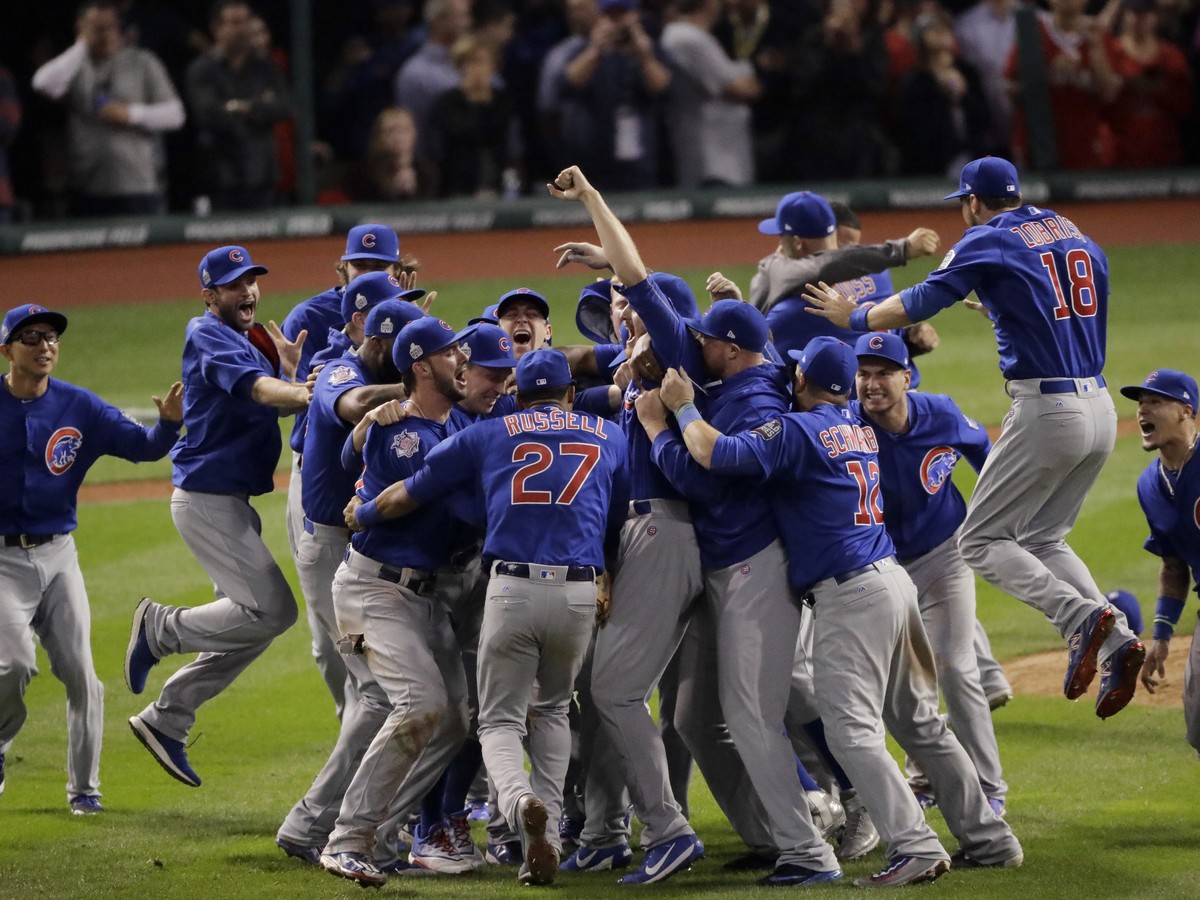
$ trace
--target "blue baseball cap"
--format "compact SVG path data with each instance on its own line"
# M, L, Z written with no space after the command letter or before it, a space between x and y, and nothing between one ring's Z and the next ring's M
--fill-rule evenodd
M548 319L550 315L550 307L548 301L539 293L529 288L521 287L510 291L502 295L498 300L496 306L496 319L502 318L506 306L518 300L525 300L538 307L544 318Z
M1019 181L1015 166L1005 158L989 156L968 162L961 171L959 190L944 197L945 200L961 198L972 194L984 197L1018 197L1020 193Z
M1121 388L1120 393L1127 398L1136 401L1140 400L1141 394L1148 391L1191 406L1194 414L1199 411L1197 400L1197 382L1190 375L1176 370L1160 369L1148 374L1141 385L1127 386Z
M368 313L375 305L389 299L393 299L401 296L401 283L395 276L387 272L380 271L363 274L350 281L343 292L341 304L341 313L343 322L349 323L356 312ZM423 289L419 296L425 296Z
M456 344L457 336L453 328L443 320L436 317L424 316L405 325L397 336L392 352L394 363L399 371L407 373L415 362Z
M583 336L597 343L612 343L616 341L611 319L611 279L595 280L581 288L576 310L576 327Z
M685 324L692 330L713 339L733 344L743 349L762 353L769 339L768 325L762 313L753 305L734 299L723 299L715 302L702 317L685 320Z
M484 309L482 315L468 319L468 326L484 323L491 324L498 324L497 304L492 304Z
M1124 614L1129 628L1136 635L1140 634L1144 625L1141 609L1136 596L1129 591L1121 590L1112 590L1105 595L1106 600Z
M61 335L67 329L67 319L63 314L49 310L39 305L30 303L21 305L10 310L4 316L3 323L0 327L0 343L6 344L10 343L13 335L25 325L41 322L45 322Z
M264 274L268 273L268 268L253 263L247 250L243 247L231 245L221 247L208 252L201 260L198 271L202 287L207 289L232 282L246 273Z
M787 355L795 361L807 380L830 393L848 395L853 385L857 368L857 358L848 344L829 336L814 337L801 351L790 350Z
M364 337L395 337L409 323L426 317L424 312L416 304L400 298L385 299L373 306L368 313L364 327Z
M458 338L461 347L469 362L475 365L490 368L515 368L517 361L512 350L511 341L507 333L500 327L490 323L482 322L470 326L459 333Z
M900 336L890 332L872 332L861 335L856 342L854 350L857 357L879 357L893 362L904 368L908 368L910 364L907 345Z
M399 240L395 232L391 227L376 222L353 227L348 231L345 255L341 256L341 261L350 261L358 259L374 259L392 263L399 262Z
M566 387L574 382L566 356L561 351L554 349L538 349L525 354L516 365L516 382L519 394L553 388Z
M762 220L757 227L762 234L775 235L786 234L806 238L824 237L834 234L836 227L836 218L828 201L820 195L809 191L788 193L780 200L774 217Z
M689 285L679 276L665 272L654 272L649 274L648 280L658 288L671 304L677 314L683 318L695 318L701 315L693 293Z

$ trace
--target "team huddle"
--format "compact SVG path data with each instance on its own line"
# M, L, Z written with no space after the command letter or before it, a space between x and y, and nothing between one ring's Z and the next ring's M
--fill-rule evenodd
M630 235L578 167L562 171L547 191L588 211L600 243L563 243L558 266L578 264L612 275L582 288L576 322L592 344L553 349L548 300L526 287L507 292L460 331L435 315L391 228L369 223L349 232L339 286L299 304L279 327L255 322L262 267L240 246L206 253L198 270L206 312L186 326L182 378L157 403L161 421L146 429L87 391L51 378L67 317L30 303L8 311L0 331L0 351L10 364L0 396L4 539L0 570L0 793L6 755L23 722L37 634L68 694L68 803L75 814L100 813L99 759L104 693L91 664L89 607L72 535L79 484L99 455L173 460L172 520L216 589L216 600L186 608L138 601L123 664L128 690L140 695L163 657L197 653L128 724L165 772L192 788L202 784L186 746L200 706L223 690L298 618L298 602L264 540L251 497L269 492L282 449L279 415L294 415L287 526L316 660L341 724L328 760L280 825L274 841L285 854L368 887L395 877L512 865L521 884L549 885L563 872L627 869L618 884L654 884L687 869L706 852L687 815L686 774L692 759L747 850L728 864L776 887L839 881L843 864L884 845L885 865L855 884L883 888L932 881L953 868L1020 867L1024 851L1005 818L1007 790L990 712L1013 696L975 615L975 574L1042 612L1068 645L1065 697L1080 698L1099 674L1095 713L1107 719L1130 703L1139 679L1153 693L1200 560L1195 380L1165 369L1120 392L1135 402L1144 449L1158 453L1137 484L1162 572L1152 642L1143 645L1137 604L1102 592L1065 539L1115 443L1117 415L1103 377L1109 270L1104 252L1065 217L1022 203L1016 169L992 156L967 164L956 193L968 231L924 282L894 294L886 269L938 249L928 228L883 244L859 245L854 213L811 192L788 194L758 230L779 239L746 293L715 271L705 313L682 278L647 269ZM947 396L918 392L914 358L938 345L929 317L963 300L991 320L1012 405L996 443ZM1188 742L1200 752L1200 650L1194 642L1183 691ZM469 797L484 771L489 795L486 847L472 841ZM969 503L950 478L962 458L980 474ZM947 850L924 817L937 804L959 846ZM907 753L903 772L887 751L885 732ZM642 824L637 866L629 814ZM661 729L646 705L659 689Z

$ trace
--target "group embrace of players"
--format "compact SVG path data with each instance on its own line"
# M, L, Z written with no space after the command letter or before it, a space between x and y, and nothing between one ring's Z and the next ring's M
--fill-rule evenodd
M576 322L594 344L551 349L550 303L526 287L507 292L461 331L437 317L386 225L351 229L337 287L300 304L279 328L255 323L260 267L241 246L208 252L198 270L207 311L187 326L182 379L159 404L163 421L145 430L81 389L50 379L66 317L30 304L8 312L1 334L10 369L0 396L1 448L22 464L9 468L0 582L18 614L0 636L17 676L0 679L0 764L22 721L35 630L68 688L70 805L75 813L97 812L101 694L87 647L87 602L71 539L78 482L99 454L173 459L172 518L217 589L217 600L188 608L138 602L124 660L128 689L139 695L162 657L198 653L129 724L138 740L174 779L199 787L185 744L199 706L223 689L298 617L296 599L264 542L250 497L269 491L281 448L278 415L295 413L287 526L319 667L341 722L329 759L280 826L275 842L287 854L369 887L397 876L512 864L522 884L550 884L560 872L629 868L620 885L655 884L705 855L647 698L659 686L665 715L747 849L729 867L765 870L760 883L782 887L830 882L883 841L886 864L855 884L879 888L931 881L952 868L1019 867L1024 852L1004 818L1006 789L989 709L1011 696L975 617L974 574L1042 611L1069 644L1064 694L1076 700L1100 672L1096 715L1113 716L1132 699L1138 677L1153 691L1199 555L1194 464L1196 382L1165 369L1122 391L1137 402L1144 447L1161 453L1137 487L1164 574L1149 653L1120 606L1111 604L1064 540L1116 440L1116 413L1102 376L1109 278L1104 253L1066 218L1022 203L1015 169L992 157L967 164L957 193L968 231L924 282L892 296L885 269L938 248L927 228L882 245L838 245L838 214L815 193L789 194L759 230L779 237L743 299L737 284L714 272L705 314L681 278L647 270L629 234L578 168L565 169L547 190L588 210L600 242L563 244L559 262L612 272L581 290ZM926 319L975 293L995 332L1012 406L996 443L947 396L916 392L912 358L938 342ZM493 801L485 850L471 840L467 797L483 763ZM1200 750L1200 687L1189 676L1185 699L1189 741ZM961 457L981 473L969 506L950 479ZM936 803L960 846L947 853L923 813ZM642 862L633 868L629 811L641 822ZM887 752L885 730L906 750L907 779ZM46 589L31 578L51 565L62 575ZM58 504L21 502L35 488Z

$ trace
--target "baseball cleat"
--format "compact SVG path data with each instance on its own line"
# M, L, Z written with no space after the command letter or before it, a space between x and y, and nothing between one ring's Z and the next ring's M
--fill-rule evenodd
M796 864L783 864L776 867L772 873L758 880L758 884L771 887L809 886L837 881L843 877L843 872L839 869L824 871L812 870Z
M385 861L378 861L374 863L381 873L389 877L433 876L435 873L421 866L410 863L402 855Z
M145 615L152 602L149 598L142 598L136 606L133 616L130 636L124 660L124 675L127 686L134 695L143 693L149 672L159 661L150 648L146 634Z
M988 797L987 800L988 804L998 817L1003 818L1006 816L1006 802L1004 798L996 797Z
M1067 699L1074 700L1085 693L1096 673L1097 655L1101 646L1112 630L1116 622L1115 615L1108 607L1100 607L1093 611L1070 637L1068 641L1069 661L1064 683L1064 693Z
M1024 859L1023 851L1019 851L1013 856L989 863L980 862L959 849L951 855L950 865L952 869L1001 868L1016 868L1022 866Z
M517 824L520 832L524 858L518 880L523 884L547 885L553 883L559 864L558 851L547 839L548 814L542 801L532 793L526 793L519 800L517 806Z
M640 868L636 871L623 876L617 882L621 885L630 885L653 884L667 879L679 871L689 869L694 862L702 858L704 854L704 845L694 833L688 833L676 838L652 846L647 850Z
M831 794L822 790L805 791L811 819L825 841L831 840L835 834L846 825L846 813L841 803Z
M1131 700L1135 692L1138 675L1145 659L1146 651L1144 645L1140 640L1132 639L1121 645L1100 667L1101 679L1096 705L1096 714L1103 720L1121 711Z
M845 831L835 852L836 857L842 861L851 861L863 858L879 844L880 837L867 810L856 792L843 794L842 800L846 815Z
M472 870L474 866L460 855L451 839L451 834L443 824L439 823L426 832L418 825L408 861L413 864L441 874L463 874Z
M70 799L69 805L72 815L93 815L103 812L104 808L100 802L99 798L91 795L76 795Z
M558 831L563 851L569 854L580 846L580 840L585 822L578 819L573 819L563 812L558 824Z
M288 856L297 859L314 866L321 868L321 852L322 848L314 846L296 843L277 836L274 843Z
M470 802L468 806L469 812L468 818L470 822L487 822L490 817L490 809L487 801L477 800Z
M491 865L520 866L524 860L524 855L519 841L511 841L495 844L489 843L486 848L485 855L486 862Z
M135 715L129 719L130 726L135 736L146 748L166 772L179 781L191 787L200 787L201 779L189 764L185 746L182 741L171 738L147 723L139 716Z
M932 794L924 792L914 792L914 797L922 810L927 810L937 806L937 798Z
M573 872L611 870L628 867L632 860L633 852L627 843L623 842L615 846L602 848L590 848L581 844L559 867L560 871L568 871Z
M470 811L469 807L448 816L450 839L455 849L463 860L469 863L472 869L477 869L485 867L487 862L483 853L475 843L471 835L469 817Z
M336 876L357 882L360 886L380 888L389 878L370 860L362 853L348 851L339 853L323 854L320 858L320 864L328 872Z
M736 872L741 871L751 871L772 870L776 868L778 857L754 851L750 851L733 858L723 864L722 868L726 871Z
M932 882L952 868L949 860L901 856L890 860L887 867L880 872L873 875L856 879L854 883L858 887L876 888L891 887Z
M1014 698L1014 693L1010 686L989 692L986 696L990 711L994 711L1004 706Z

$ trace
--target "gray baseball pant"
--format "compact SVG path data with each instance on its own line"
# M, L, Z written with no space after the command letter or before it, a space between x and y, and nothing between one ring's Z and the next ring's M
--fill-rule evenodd
M300 529L293 552L298 579L305 602L306 616L312 638L312 655L335 704L335 713L340 720L344 716L347 668L344 658L336 646L337 633L332 594L333 578L345 555L349 534L345 526L337 527L315 523L302 516Z
M986 697L1003 692L1012 692L1012 687L1005 675L1002 667L995 657L991 647L989 638L981 622L976 618L974 630L974 647L980 674L980 680Z
M1041 378L1009 381L1006 388L1013 401L975 487L958 543L965 563L988 582L1042 612L1066 640L1097 607L1108 604L1085 565L1064 540L1115 444L1117 418L1110 394L1093 379L1079 379L1076 393L1041 394ZM1134 638L1121 613L1113 608L1118 622L1100 652L1104 659L1126 641Z
M1186 726L1186 735L1188 743L1200 754L1200 614L1199 612L1193 636L1191 647L1184 671L1183 701Z
M90 642L90 608L73 536L65 533L35 548L0 547L0 752L6 754L28 715L23 695L31 678L38 673L33 638L36 634L50 661L51 671L65 686L68 728L67 799L80 795L99 796L99 766L103 728L104 687L95 673Z
M145 722L173 739L185 741L199 706L222 691L282 633L294 624L298 612L290 587L261 538L261 520L246 496L202 493L175 488L171 501L172 517L185 543L214 584L217 599L193 608L149 605L144 621L150 650L160 658L173 653L201 653L167 680L158 699L138 714Z
M886 747L885 725L902 748L920 763L934 787L946 822L966 853L981 864L993 863L1015 856L1021 849L1009 826L989 806L971 761L939 713L933 652L922 624L915 585L895 560L889 557L856 576L822 580L812 588L816 646L821 649L814 659L815 687L830 747L855 786L887 846L888 859L904 855L937 860L948 857Z

